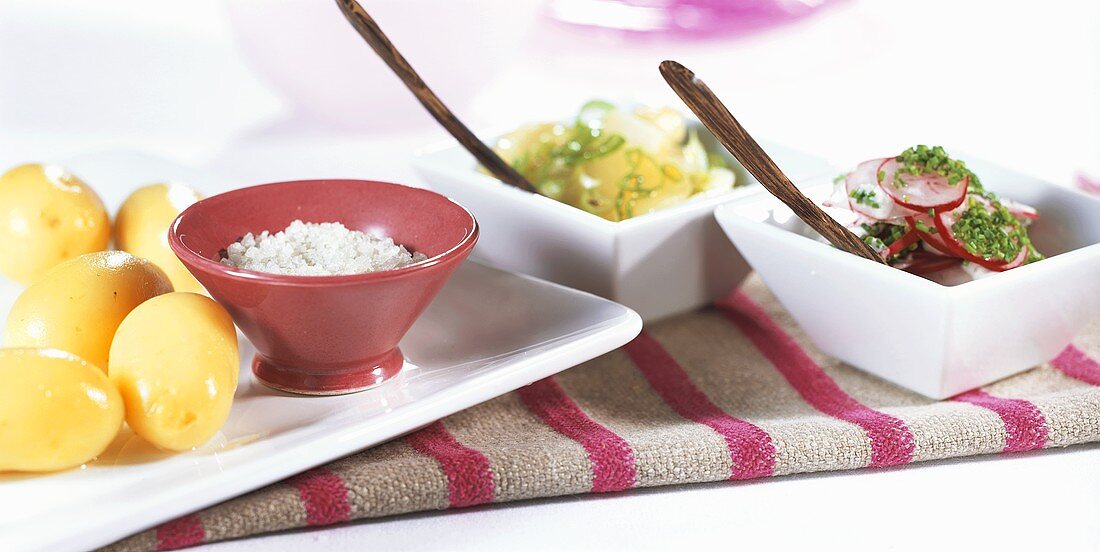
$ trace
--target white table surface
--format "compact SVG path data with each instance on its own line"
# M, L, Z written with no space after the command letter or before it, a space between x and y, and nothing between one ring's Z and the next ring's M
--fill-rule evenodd
M673 103L655 69L660 59L678 58L707 80L751 131L844 164L896 151L915 142L943 144L1069 185L1079 171L1100 177L1100 11L1096 2L842 1L809 21L733 40L623 42L543 25L516 46L518 58L487 81L473 103L458 110L474 128L499 128L546 113L563 113L595 95ZM1065 450L941 462L888 470L786 477L773 480L640 490L610 496L565 498L406 516L210 545L207 550L459 550L745 548L917 550L932 548L1100 549L1100 445ZM235 45L220 0L195 0L186 4L133 0L102 2L7 0L0 2L0 167L105 149L137 149L240 179L241 184L302 177L349 176L417 183L407 161L416 148L445 138L419 113L398 129L334 130L306 117L292 116L290 105L253 75Z

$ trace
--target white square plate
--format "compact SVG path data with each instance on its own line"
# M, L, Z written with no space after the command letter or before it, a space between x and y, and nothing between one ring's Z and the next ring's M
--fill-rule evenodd
M819 348L834 357L926 396L942 399L995 381L1054 358L1100 311L1100 199L963 155L988 190L1036 207L1041 215L1029 231L1033 241L1047 259L978 280L948 286L840 251L824 242L777 199L764 192L721 206L714 215L737 247ZM818 204L830 195L833 186L827 179L806 182L801 188Z
M255 349L241 338L241 380L230 416L219 435L198 450L175 455L156 451L126 430L98 460L80 469L45 475L0 474L0 550L74 550L95 548L151 526L232 497L409 432L431 422L603 354L631 340L642 328L638 315L627 308L589 294L468 262L460 269L400 344L409 361L399 377L371 391L335 397L305 397L280 393L255 383L248 368ZM154 180L169 179L190 183L208 195L224 189L226 183L146 156L108 153L61 162L99 191L108 205L117 206L129 190ZM0 313L6 314L20 291L19 285L0 279Z

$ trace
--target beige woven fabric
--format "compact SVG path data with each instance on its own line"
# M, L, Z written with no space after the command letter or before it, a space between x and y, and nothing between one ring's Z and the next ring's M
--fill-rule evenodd
M719 307L681 316L650 327L630 345L546 380L446 418L421 431L131 537L108 548L119 551L168 549L298 527L484 503L653 486L893 465L926 460L1069 445L1100 440L1100 325L1096 323L1054 362L948 401L929 400L846 366L818 352L758 279L751 279L742 293Z

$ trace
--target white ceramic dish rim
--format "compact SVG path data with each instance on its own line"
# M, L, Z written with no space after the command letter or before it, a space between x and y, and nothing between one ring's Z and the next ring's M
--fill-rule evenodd
M1038 271L1047 270L1042 267L1074 262L1079 257L1100 255L1100 242L1047 257L1041 261L1028 264L984 278L964 282L954 285L945 285L914 274L852 255L830 245L781 227L746 216L740 212L746 203L758 201L762 197L771 197L772 209L783 204L762 188L758 188L750 195L743 195L732 202L721 205L716 209L715 216L721 218L731 216L754 225L767 234L774 236L788 235L798 239L790 242L816 254L824 255L859 270L865 269L879 272L884 277L897 279L906 285L929 290L934 293L958 294L969 293L997 286L1011 278L1025 278ZM1065 187L1065 190L1083 200L1100 204L1100 199L1075 189ZM808 183L804 190L812 196L814 191L824 188L831 188L833 184L822 181ZM961 156L968 159L972 157Z

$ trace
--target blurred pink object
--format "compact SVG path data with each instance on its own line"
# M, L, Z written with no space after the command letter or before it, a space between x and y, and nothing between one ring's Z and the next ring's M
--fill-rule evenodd
M1077 174L1077 184L1079 188L1088 192L1096 194L1100 194L1100 181L1092 179L1085 175L1084 173Z
M353 128L391 128L398 125L427 123L430 118L412 95L354 31L333 2L314 0L225 0L232 26L243 52L257 72L287 98L300 111L331 124ZM454 109L461 109L499 68L510 61L538 13L533 2L516 0L364 0L360 1L436 93Z
M741 34L781 24L807 15L831 0L553 0L550 5L551 16L564 22L581 25L602 27L632 32L662 32L684 36L696 36Z

